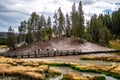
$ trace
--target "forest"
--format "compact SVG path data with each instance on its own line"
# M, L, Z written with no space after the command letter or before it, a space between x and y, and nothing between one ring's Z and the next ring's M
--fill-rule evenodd
M106 14L101 14L97 16L96 14L92 15L90 20L88 21L86 21L86 26L85 23L84 11L82 7L82 3L80 0L79 5L76 9L76 3L73 3L72 7L71 12L64 14L60 6L59 9L55 11L54 16L48 16L47 20L44 15L44 14L39 15L35 12L33 12L30 16L28 20L21 21L20 25L18 27L18 32L17 34L15 33L13 28L10 26L8 30L8 37L6 42L10 48L14 49L16 48L16 44L21 44L21 45L34 43L34 42L50 40L55 37L59 38L64 36L65 37L72 38L75 40L83 43L85 39L86 40L95 43L105 46L108 46L110 40L119 39L120 39L120 8L112 13L113 14L109 14L109 12Z

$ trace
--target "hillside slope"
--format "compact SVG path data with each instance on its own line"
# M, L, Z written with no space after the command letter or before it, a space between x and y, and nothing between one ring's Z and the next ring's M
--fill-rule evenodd
M30 52L37 49L51 49L66 50L80 50L85 52L90 51L98 51L111 50L110 48L103 47L93 43L89 42L86 41L84 44L79 44L75 42L74 42L69 38L59 38L61 39L56 38L49 41L43 42L38 42L30 44L31 45L24 46L14 51L11 52L22 52L20 51L26 52Z

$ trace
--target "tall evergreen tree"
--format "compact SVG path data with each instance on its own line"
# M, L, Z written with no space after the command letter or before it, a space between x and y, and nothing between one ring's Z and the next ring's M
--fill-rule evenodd
M33 42L37 41L37 37L38 39L37 34L38 27L39 15L35 12L34 11L31 15L31 16L28 21L29 25L28 24L28 29L31 29L27 31L31 31L31 35L32 39Z
M64 32L65 35L64 28L65 25L64 16L62 12L61 7L59 7L58 12L58 16L59 14L58 19L58 30L59 34L58 32L59 36L60 38Z
M101 17L102 22L105 27L111 31L112 34L112 21L110 15L108 14L102 15L104 14L100 14L99 17L100 19Z
M65 20L66 24L66 29L65 33L66 31L66 36L69 37L71 36L71 30L70 26L71 26L70 22L70 18L67 12L66 17L66 22Z
M76 30L77 32L77 28L78 24L77 26L78 22L78 15L76 10L76 6L75 3L73 3L72 8L71 16L72 28L72 35L74 38L78 36L77 35Z
M49 41L51 39L52 35L51 22L51 17L49 16L47 20L47 26L46 30Z
M99 42L99 38L98 40L99 37L98 34L99 30L98 32L99 29L97 27L97 15L94 14L91 18L90 23L90 32L89 32L92 38L92 41L95 42Z
M82 5L81 1L79 2L78 11L79 19L78 26L77 30L78 38L83 38L84 34L84 14L82 9Z
M27 25L27 31L26 38L26 42L29 44L33 42L33 36L32 38L33 34L32 36L33 32L33 28L32 28L30 20L28 20Z
M112 31L114 35L119 36L120 36L120 7L118 10L113 12L112 15Z
M43 29L44 28L46 27L46 22L44 14L43 16L42 14L40 20L41 18L40 23Z
M72 27L72 35L74 38L74 39L82 41L80 40L83 38L84 34L84 16L82 8L82 5L81 0L78 7L78 12L76 9L75 2L72 6L72 11L71 15Z
M49 16L47 20L47 26L51 27L51 17Z
M56 10L53 17L54 20L53 25L53 31L55 36L58 37L58 16Z
M45 18L45 16L43 15L41 15L40 20L41 32L41 40L45 41L46 39L46 30L45 29L47 25Z
M16 49L16 45L15 47L16 41L16 37L14 31L14 29L12 29L11 25L8 29L8 34L7 32L8 36L8 47L11 49Z
M93 42L98 43L102 45L108 45L108 42L110 38L110 32L107 28L103 23L102 21L103 17L100 15L97 17L95 14L93 17L92 15L90 22L89 33L91 36Z
M18 38L18 43L23 42L27 41L26 40L26 34L27 22L26 21L22 21L19 27L18 26L19 35L18 36L19 40Z
M36 35L37 37L37 41L40 41L41 39L41 31L42 27L41 22L41 17L39 15L38 22L37 31Z

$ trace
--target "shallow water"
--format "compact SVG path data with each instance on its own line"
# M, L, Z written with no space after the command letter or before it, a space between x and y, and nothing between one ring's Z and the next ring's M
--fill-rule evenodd
M63 76L64 73L73 72L79 74L81 74L85 76L91 76L89 75L96 76L103 76L107 79L105 80L119 80L117 79L116 79L110 76L107 76L103 74L94 73L90 72L82 72L75 70L72 69L68 67L55 67L51 66L50 68L52 69L56 69L61 71L63 73L61 75L55 78L50 78L46 80L60 80L64 77Z

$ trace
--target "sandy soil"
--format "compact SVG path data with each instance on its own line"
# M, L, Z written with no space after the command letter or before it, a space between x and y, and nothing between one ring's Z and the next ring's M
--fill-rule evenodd
M59 40L55 42L53 41L49 42L51 43L51 47L50 45L51 48L55 48L59 50L80 50L84 52L93 51L101 51L108 50L112 50L112 49L100 46L96 44L88 42L83 43L85 44L81 44L77 45L79 44L75 45L71 45L71 40L69 39L61 39L63 40Z

